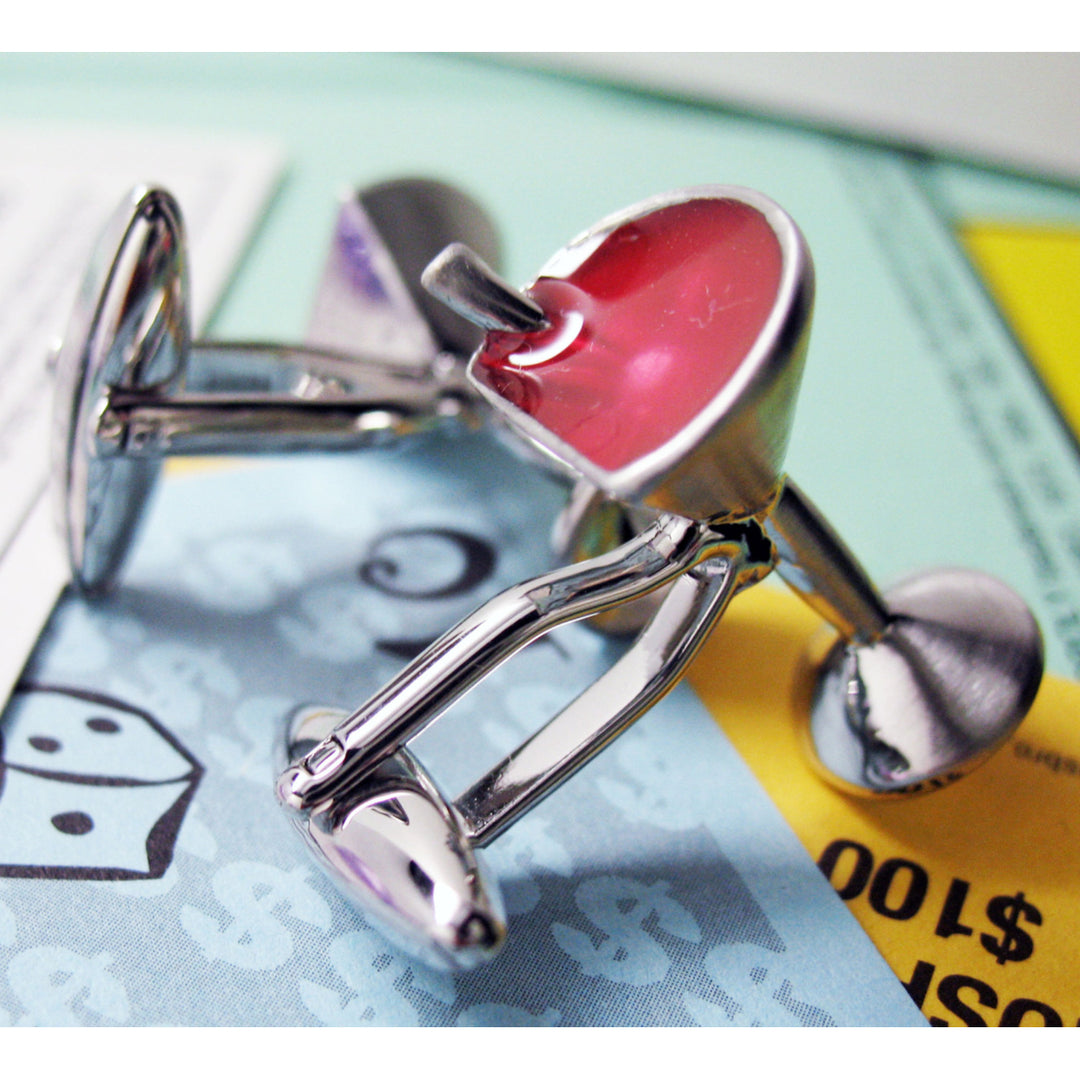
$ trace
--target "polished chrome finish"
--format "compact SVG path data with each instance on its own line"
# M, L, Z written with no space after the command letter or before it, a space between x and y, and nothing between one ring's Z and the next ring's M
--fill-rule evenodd
M633 541L597 558L563 568L503 591L436 641L398 674L386 687L340 724L329 737L278 779L278 794L283 804L299 813L331 796L354 777L375 766L439 715L481 678L526 645L557 626L638 597L669 582L701 562L723 552L731 538L694 522L667 514Z
M446 185L408 179L361 192L343 207L309 331L309 337L344 346L191 342L187 304L186 251L181 213L173 197L160 188L137 187L113 216L95 250L58 356L54 452L64 529L75 584L88 593L105 592L114 581L133 542L163 455L356 449L458 420L475 427L480 421L479 401L464 377L465 355L445 351L444 344L475 345L476 331L455 316L442 315L430 327L412 295L432 308L417 279L410 291L397 260L400 256L413 274L452 237L444 228L472 229L468 236L497 257L493 229L475 203ZM409 209L425 223L406 238L388 215ZM371 218L394 234L390 241L380 235Z
M478 254L462 243L456 242L445 248L425 269L421 281L428 292L482 329L515 332L533 332L545 329L549 325L542 308L530 298L504 281Z
M338 888L404 944L436 966L461 970L486 960L497 951L505 937L505 922L498 887L485 872L481 856L474 851L459 815L407 749L379 767L341 803L293 823ZM343 710L307 704L294 710L278 748L277 758L281 768L310 751L348 715Z
M1014 730L1028 712L1043 673L1043 649L1038 626L1024 601L1004 584L984 574L957 569L928 571L896 588L883 598L868 575L809 498L789 477L763 528L776 547L776 568L787 584L836 629L839 635L825 659L817 658L807 747L823 777L853 795L901 795L934 790L967 774L988 758ZM566 555L587 535L599 547L628 526L630 509L585 486L576 490L555 531ZM601 629L623 633L637 631L656 611L665 594L659 590L596 619ZM610 627L598 621L614 615L619 621Z
M876 641L885 630L890 615L875 585L817 508L790 477L786 476L778 499L763 523L778 552L777 571L789 586L848 639L862 644ZM554 526L552 544L555 554L574 561L612 548L636 527L642 528L647 511L612 500L586 481L578 482ZM594 618L593 624L609 634L635 634L655 612L663 596L654 593Z
M743 536L732 536L725 554L716 555L678 577L665 592L663 601L630 649L599 679L538 732L455 801L475 845L485 845L578 770L674 687L737 591L767 575L772 561L757 562L766 545Z
M130 458L150 458L164 455L270 453L299 450L350 450L383 443L393 438L430 429L451 418L479 425L473 398L461 384L460 369L452 367L422 379L374 364L344 361L345 365L369 371L363 390L347 387L342 380L319 373L332 358L311 352L305 393L182 393L165 396L111 392L98 417L96 452L101 455L120 454ZM258 349L259 354L271 358L269 349ZM300 349L291 349L293 358L303 355ZM356 383L358 371L352 371L349 380Z
M1041 632L1026 605L1011 589L990 576L972 570L943 569L921 573L888 592L889 624L876 642L863 645L841 640L832 646L816 675L807 731L815 759L841 788L857 794L894 795L933 790L960 778L994 752L1023 719L1034 699L1044 670Z
M951 568L928 571L899 585L885 599L809 498L789 478L765 526L779 553L778 572L792 588L841 634L817 672L809 725L811 755L825 776L843 789L856 794L887 795L933 790L965 775L992 754L1026 716L1044 671L1042 641L1038 626L1026 605L1009 587L982 573Z
M506 925L499 890L482 869L456 810L444 799L429 776L407 750L403 748L363 775L347 792L314 808L310 814L294 820L305 842L335 885L381 925L389 934L436 966L465 971L493 957L505 939Z
M63 337L57 364L53 419L53 468L69 557L76 582L92 592L110 581L119 569L141 519L143 506L157 478L158 462L100 458L94 451L99 413L112 387L160 393L177 385L190 341L186 260L181 219L175 201L164 191L139 187L114 213L95 249Z
M887 606L869 577L817 508L788 476L766 526L780 554L777 570L790 587L835 627L847 639L857 644L874 643L884 634L889 621Z
M557 517L552 529L551 546L556 558L569 562L577 562L597 556L622 544L647 527L658 515L657 511L622 504L606 496L585 480L579 480L573 487L566 504ZM657 611L666 594L666 588L660 588L637 600L624 603L591 616L588 623L601 632L614 637L626 637L636 635Z
M385 242L364 203L363 190L341 201L303 341L306 345L342 354L371 353L397 369L421 376L439 350L434 334L414 300L389 244Z

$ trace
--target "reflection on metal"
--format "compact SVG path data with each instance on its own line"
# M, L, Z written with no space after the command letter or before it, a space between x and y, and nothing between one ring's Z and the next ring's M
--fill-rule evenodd
M437 239L494 241L486 219L463 195L430 182L401 181L362 193L340 221L309 336L332 347L192 343L188 329L183 234L178 208L161 189L138 188L110 223L80 295L58 363L57 466L74 577L87 592L105 589L118 574L163 454L357 448L444 422L491 417L517 447L574 484L553 543L568 565L505 590L418 653L390 683L352 713L310 706L295 712L285 739L276 793L318 861L342 891L432 963L467 969L492 957L507 934L496 885L485 877L477 852L608 745L675 685L736 592L764 578L774 568L839 634L813 674L807 740L825 776L848 791L889 796L942 786L981 762L1015 729L1033 700L1042 675L1042 637L1026 605L1006 586L975 571L935 570L915 577L883 596L814 504L781 469L809 338L814 282L810 254L794 222L770 199L741 187L682 188L611 215L555 253L532 285L517 291L460 241L452 244L424 271L424 282L457 312L443 318L417 290L418 258ZM619 661L526 741L453 800L444 796L407 744L494 669L560 624L581 619L631 640ZM680 413L655 396L651 380L657 356L684 362ZM728 335L729 296L749 278L755 323ZM694 222L738 230L701 253ZM567 370L587 373L584 396L559 397ZM690 377L714 360L722 374L703 389ZM631 420L617 414L631 379L637 395ZM674 251L691 253L655 280L649 274ZM486 332L466 371L464 354L477 338L461 314ZM648 379L637 362L635 334L643 335ZM630 436L609 459L608 431ZM547 384L554 388L547 422L538 420Z
M114 585L133 541L164 456L189 454L240 454L359 449L452 422L478 425L482 411L464 376L465 361L476 339L474 329L450 313L419 310L419 270L445 243L464 234L497 259L494 228L479 207L461 192L433 181L400 180L363 190L344 204L308 332L309 344L191 341L188 307L187 257L180 209L164 189L137 186L115 213L98 242L58 353L54 425L54 467L73 579L85 593L102 593ZM424 224L404 235L393 224L404 215Z

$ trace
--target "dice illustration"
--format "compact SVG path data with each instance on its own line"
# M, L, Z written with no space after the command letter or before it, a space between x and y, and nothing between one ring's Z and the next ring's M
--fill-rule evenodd
M13 694L0 735L0 876L108 880L160 878L170 865L179 828L202 775L202 766L165 727L143 710L97 692L50 685L23 685Z

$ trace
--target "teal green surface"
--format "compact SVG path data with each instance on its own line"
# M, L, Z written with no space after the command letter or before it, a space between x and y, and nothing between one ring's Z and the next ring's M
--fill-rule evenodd
M659 190L691 183L727 181L766 189L812 231L814 221L830 218L819 178L804 173L822 140L812 135L784 133L769 125L464 58L376 54L355 56L8 56L0 60L0 114L9 119L43 119L253 133L278 139L288 150L291 166L276 204L216 328L222 331L296 332L303 322L338 193L353 184L406 173L436 174L466 186L487 205L505 230L509 276L524 279L572 233L613 209ZM810 236L816 251L828 237Z
M380 54L315 56L7 56L0 58L0 118L265 134L283 144L290 164L275 201L211 327L219 335L295 338L302 332L339 194L351 186L402 174L431 174L467 188L488 207L504 232L507 277L526 282L551 252L599 217L637 199L672 187L711 182L745 185L768 193L791 213L807 236L817 266L818 294L814 333L788 460L791 472L831 519L873 574L885 583L930 563L969 564L1004 577L1029 598L1047 624L1036 566L1022 555L1021 532L984 451L965 426L964 411L881 247L880 227L860 209L853 162L891 161L897 155L815 133L474 59L453 56ZM943 246L940 273L963 278L970 271ZM1061 646L1051 632L1048 639L1051 666L1069 672ZM968 318L992 318L976 298Z
M1011 220L1031 224L1075 226L1080 223L1080 188L986 170L949 162L936 162L928 170L928 181L934 193L957 218Z

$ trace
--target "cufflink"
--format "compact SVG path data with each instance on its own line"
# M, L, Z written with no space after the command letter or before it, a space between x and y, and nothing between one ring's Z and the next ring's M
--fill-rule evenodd
M452 967L468 967L490 958L506 935L496 884L483 871L479 850L572 774L672 689L736 592L764 578L774 567L839 633L819 670L808 720L809 743L821 768L838 783L867 794L896 794L950 781L987 756L1019 723L1034 697L1042 672L1041 636L1030 612L1008 587L974 571L933 571L883 597L823 516L781 468L809 338L814 282L810 253L794 221L770 199L742 187L680 188L607 217L557 252L525 290L514 290L469 249L455 244L433 262L423 279L430 290L486 332L466 374L473 389L522 448L578 482L579 507L570 531L598 534L592 557L515 586L489 601L434 643L356 712L302 709L291 723L277 795L317 859L343 891L427 958ZM407 745L411 739L508 657L564 622L631 612L620 628L637 634L615 665L510 755L453 800L446 797Z
M404 179L364 188L342 204L304 344L192 341L189 312L188 259L181 211L174 197L161 188L138 186L118 206L95 247L57 357L53 433L53 469L73 580L84 593L104 593L119 577L165 456L185 454L239 454L309 450L347 450L375 445L451 422L479 424L478 398L464 379L465 362L481 336L472 326L433 300L419 286L420 270L445 244L466 234L495 260L498 256L497 235L486 213L463 192L435 181Z

